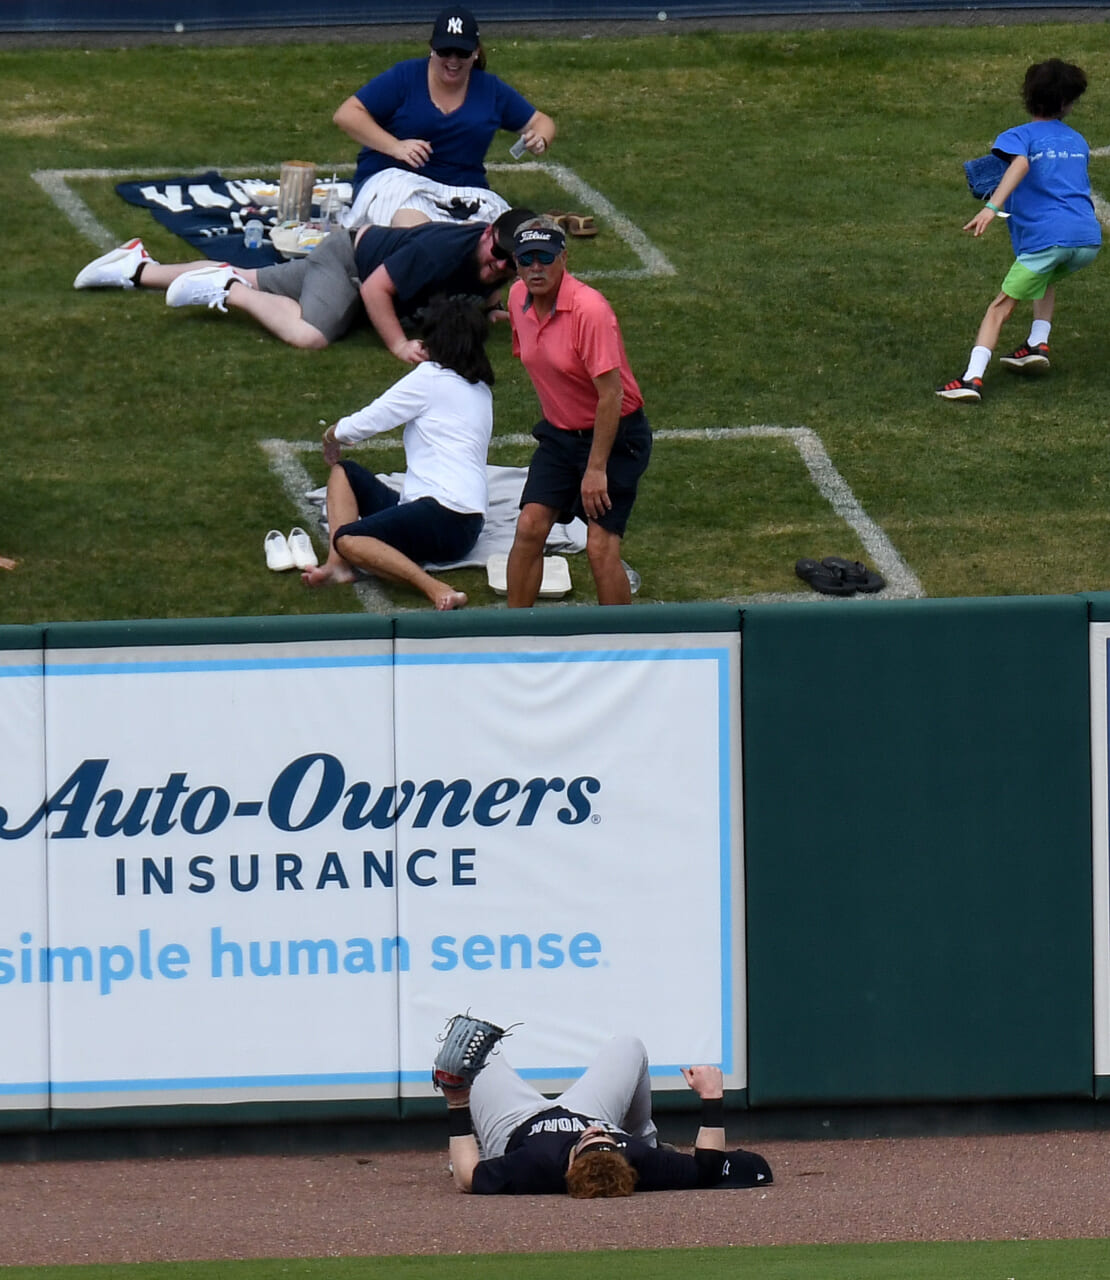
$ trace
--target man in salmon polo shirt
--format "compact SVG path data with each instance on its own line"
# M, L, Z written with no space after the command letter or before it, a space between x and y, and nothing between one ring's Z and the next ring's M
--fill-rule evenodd
M538 442L521 497L521 507L507 569L508 607L531 607L542 583L544 545L552 525L579 516L588 522L587 553L600 605L631 603L630 581L621 560L621 542L651 450L652 437L641 394L627 360L618 321L607 299L566 271L565 235L554 220L539 217L523 224L516 233L513 249L518 275L508 295L514 354L520 358L536 390L543 416L531 432Z

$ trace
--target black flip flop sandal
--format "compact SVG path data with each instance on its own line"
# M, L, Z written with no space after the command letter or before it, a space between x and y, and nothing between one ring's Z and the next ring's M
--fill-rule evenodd
M827 557L820 563L827 569L838 571L843 575L844 581L857 591L865 593L875 593L887 586L882 576L861 562L855 562L836 557Z
M799 559L795 566L795 574L819 593L837 596L852 596L857 589L846 581L843 572L811 559Z

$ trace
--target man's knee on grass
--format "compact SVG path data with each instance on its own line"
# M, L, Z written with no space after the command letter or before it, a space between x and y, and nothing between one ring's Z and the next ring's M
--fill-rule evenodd
M316 328L304 322L303 326L285 340L299 349L314 350L321 350L327 348L330 344L328 338Z

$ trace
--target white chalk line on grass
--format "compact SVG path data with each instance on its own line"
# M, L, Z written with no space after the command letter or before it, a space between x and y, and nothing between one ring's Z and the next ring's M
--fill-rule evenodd
M149 177L155 181L160 171L176 176L182 170L173 168L153 169L148 168L138 169L87 168L83 169L49 169L32 171L31 176L78 230L104 251L113 248L119 243L118 237L98 220L80 196L69 187L69 180L121 179ZM221 171L228 176L250 176L260 172L280 170L280 165L268 162L259 165L231 167ZM328 172L353 171L353 163L326 166Z
M494 170L517 168L551 173L562 189L594 214L600 216L632 250L643 264L640 269L575 271L582 278L615 278L634 279L647 277L676 275L676 270L663 253L654 246L637 226L617 210L607 198L568 168L555 162L534 161L511 165L492 164L487 167Z
M1092 185L1091 191L1092 201L1097 219L1102 225L1110 227L1110 205ZM1110 145L1089 149L1089 157L1105 157L1110 156Z
M493 163L487 167L493 171L521 169L547 173L572 198L606 220L606 226L631 249L641 263L640 268L583 270L576 273L582 278L592 279L609 278L634 279L674 275L675 269L663 253L652 244L643 231L622 214L600 193L563 165L536 161L513 165ZM77 229L102 250L114 249L119 238L98 220L81 197L69 185L69 180L107 179L118 180L153 176L150 169L49 169L32 171L32 178ZM280 171L280 164L270 163L226 168L220 171L230 177ZM318 166L318 173L349 172L355 166L348 163ZM162 169L177 174L182 171Z
M290 442L274 439L260 440L260 446L267 455L271 471L278 477L287 496L296 509L301 525L318 543L323 535L319 525L319 510L307 499L306 494L315 487L308 473L296 456L298 452L319 451L321 442ZM354 582L353 588L365 612L382 614L399 611L374 578L365 578ZM332 588L318 588L325 591Z
M855 534L872 564L887 582L881 593L858 594L850 600L924 598L926 594L919 580L897 551L885 532L866 512L832 462L818 434L809 428L758 425L746 427L727 427L684 430L664 429L653 432L655 442L688 443L775 438L784 440L795 446L818 492ZM319 512L307 499L305 494L316 487L297 455L320 451L319 440L297 441L266 439L259 442L305 528L319 536ZM808 592L759 593L723 598L724 602L740 604L817 602L843 598ZM369 581L362 581L355 588L366 612L397 612L397 606ZM496 436L491 440L491 450L501 446L534 446L532 434L516 433ZM361 443L357 448L368 451L398 448L398 440L380 438Z

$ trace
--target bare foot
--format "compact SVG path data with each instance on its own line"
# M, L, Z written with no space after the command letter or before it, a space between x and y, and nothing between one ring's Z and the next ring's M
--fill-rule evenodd
M356 580L356 575L352 568L345 562L334 563L329 561L321 565L304 571L301 576L303 585L314 587L351 583Z
M0 569L5 570L14 570L18 564L17 560L2 556L0 556Z
M437 594L434 602L437 611L446 611L464 607L468 602L468 596L463 592L450 589L446 589L442 594Z

